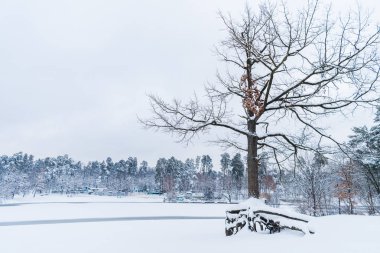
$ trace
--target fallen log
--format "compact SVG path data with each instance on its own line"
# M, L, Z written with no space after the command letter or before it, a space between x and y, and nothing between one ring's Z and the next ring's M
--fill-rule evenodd
M248 229L255 232L269 231L270 234L281 232L281 230L288 229L302 232L305 234L309 233L314 235L314 230L311 229L309 225L310 217L295 212L291 212L280 209L267 206L261 200L255 199L249 199L249 200L239 205L235 208L226 211L225 232L227 237L237 233L239 231L248 223Z
M247 224L248 217L247 214L247 209L236 209L238 210L234 210L226 211L225 230L225 232L226 236L230 236L237 233L239 231Z

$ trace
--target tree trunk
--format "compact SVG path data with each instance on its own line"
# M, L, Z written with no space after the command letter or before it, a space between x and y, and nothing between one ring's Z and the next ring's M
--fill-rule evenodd
M256 115L252 111L248 109L248 113L249 117L247 124L248 130L250 136L247 137L248 145L247 163L248 185L248 197L259 198L259 186L258 177L259 173L258 172L259 168L258 167L259 163L258 162L258 139L256 133L256 124L257 120ZM247 63L246 72L248 84L248 88L251 89L254 87L254 81L252 77L252 64L250 52L247 52ZM252 119L254 116L255 120Z
M257 142L257 138L254 134L256 133L256 125L254 121L250 120L248 122L248 129L251 134L252 132L252 136L247 136L248 142L248 148L247 163L248 185L248 197L252 197L259 198L259 192L258 171L258 153L257 151L258 147Z
M339 211L339 214L341 214L341 200L339 196L338 201L339 210L338 208Z
M314 184L314 178L312 178L311 189L312 198L313 204L313 216L316 216L317 215L317 211L316 196Z

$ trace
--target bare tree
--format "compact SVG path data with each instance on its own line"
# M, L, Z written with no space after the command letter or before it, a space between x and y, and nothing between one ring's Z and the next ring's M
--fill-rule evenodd
M231 16L220 14L221 19L225 25L227 36L215 50L227 66L226 75L217 74L217 85L210 84L205 87L207 101L201 101L195 96L186 103L179 100L167 102L155 95L149 96L153 113L151 118L141 120L146 127L165 131L177 135L181 141L187 142L199 133L204 133L213 127L225 128L231 131L232 135L216 140L221 144L247 151L248 183L248 195L259 197L258 166L260 157L259 152L265 151L270 153L280 169L284 160L295 157L299 150L313 150L300 139L294 129L275 127L289 125L289 120L298 122L304 133L317 135L323 143L330 142L341 145L318 124L320 117L340 112L350 112L359 106L377 102L376 87L380 69L378 52L379 28L371 25L369 15L364 15L360 9L343 17L333 18L332 8L326 8L317 1L309 1L304 7L291 13L285 4L261 4L254 11L247 6L239 21L234 20ZM247 141L247 147L242 146L236 136L244 136ZM238 100L240 105L236 106Z
M305 206L301 207L306 211L315 216L320 215L324 215L324 212L328 210L323 200L326 200L326 196L328 195L330 183L331 183L329 179L331 175L327 173L324 167L327 165L328 161L326 157L319 153L315 153L312 159L307 155L305 155L299 158L298 168L299 170L296 177L297 185L299 188L301 195L304 196L306 201Z

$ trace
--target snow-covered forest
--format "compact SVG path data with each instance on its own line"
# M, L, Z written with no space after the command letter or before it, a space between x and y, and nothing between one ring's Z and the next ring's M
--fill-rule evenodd
M247 181L245 159L240 153L232 154L226 152L221 154L219 161L213 161L209 155L203 155L181 161L174 157L158 159L156 165L149 165L146 161L133 157L114 162L110 157L102 161L93 161L86 163L75 161L67 155L36 160L31 154L19 153L9 156L4 155L0 157L0 193L2 199L10 199L17 195L64 194L70 196L77 194L124 196L134 192L141 192L149 194L164 194L166 201L174 202L195 201L235 202L247 198ZM261 197L266 199L268 203L275 206L288 205L296 207L300 212L311 215L320 216L340 213L355 214L378 214L380 210L380 133L380 109L371 127L365 126L354 128L352 134L347 141L346 149L327 154L312 152L301 154L294 165L290 163L288 169L279 168L276 163L264 154L260 160L260 187Z

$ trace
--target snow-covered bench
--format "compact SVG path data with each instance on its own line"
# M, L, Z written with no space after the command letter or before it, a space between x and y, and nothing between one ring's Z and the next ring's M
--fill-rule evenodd
M310 217L301 214L267 206L260 200L251 198L232 209L226 210L225 232L227 237L235 234L248 224L248 229L255 232L264 231L268 231L271 233L281 232L281 230L286 229L300 231L306 234L309 233L314 234L314 230L309 226Z

